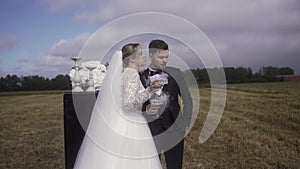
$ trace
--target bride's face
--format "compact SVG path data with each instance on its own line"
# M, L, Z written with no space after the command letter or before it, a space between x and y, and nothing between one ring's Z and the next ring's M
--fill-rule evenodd
M136 63L138 67L145 66L146 64L146 57L142 52L142 48L139 46L137 49L136 57L135 62Z

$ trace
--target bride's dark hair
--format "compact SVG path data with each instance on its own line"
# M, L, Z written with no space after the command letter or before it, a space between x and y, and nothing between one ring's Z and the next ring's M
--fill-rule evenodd
M140 44L136 43L131 43L124 45L122 48L122 54L123 66L126 67L128 66L129 62L129 57L133 57L136 56L138 46L142 46Z

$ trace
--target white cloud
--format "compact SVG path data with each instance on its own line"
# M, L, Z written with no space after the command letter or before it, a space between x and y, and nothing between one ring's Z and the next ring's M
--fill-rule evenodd
M225 66L252 66L255 68L270 64L281 66L291 65L293 69L299 69L296 63L300 61L299 57L300 35L300 1L294 0L255 0L251 1L231 0L221 1L211 0L213 1L195 0L187 1L175 0L171 2L158 0L150 1L131 0L101 1L93 1L83 3L79 0L73 1L68 0L62 1L51 1L51 9L73 8L76 6L82 10L74 12L74 19L86 23L95 23L102 26L115 19L122 16L139 12L165 12L182 17L193 23L204 32L216 47ZM68 40L62 40L57 43L49 50L48 55L55 58L59 56L68 57L74 56L79 52L82 40L89 36L79 35L78 37ZM154 22L150 20L144 20L133 25L127 25L134 23L124 23L117 29L113 30L98 39L104 44L103 46L95 44L94 49L102 48L105 50L110 41L117 41L116 36L128 28L138 31L146 22ZM183 34L192 44L195 36L195 32L189 32L174 24L166 22L160 24L170 30L171 33ZM89 55L86 52L85 59L91 59L99 56L93 54ZM185 55L182 51L181 55ZM53 60L61 60L57 58ZM120 45L115 48L120 48ZM146 47L146 41L144 46Z
M56 43L48 50L46 55L35 59L33 60L32 65L27 71L28 74L36 74L38 71L40 75L48 77L54 77L59 74L67 74L71 70L74 65L74 63L71 59L71 57L78 56L79 53L84 44L91 35L90 33L83 33L71 39L64 39L60 40Z
M70 57L78 56L79 53L84 44L88 39L91 35L90 33L81 33L81 34L71 39L64 39L60 40L49 49L48 54L53 56L57 56Z
M5 50L13 48L17 43L17 39L15 35L7 34L5 35L0 35L0 50Z
M198 25L216 26L222 26L222 28L239 26L242 27L270 26L278 25L278 21L282 21L292 23L299 17L299 11L297 8L293 8L295 4L300 4L295 0L290 0L286 1L278 0L261 0L245 1L237 0L215 1L194 0L188 1L175 0L171 3L167 1L156 0L152 1L128 0L117 0L105 5L105 9L101 6L93 11L85 11L84 13L75 15L80 19L101 24L105 21L109 21L127 14L130 14L138 12L165 12L184 17L192 21ZM257 23L263 24L258 26Z
M5 77L7 74L7 72L0 67L0 77Z
M43 56L42 58L38 58L33 61L33 66L28 70L29 74L35 74L35 72L39 72L39 75L49 77L54 77L59 74L67 74L72 68L73 64L71 59L69 58L64 57L60 56L53 56L47 55L49 56Z
M30 62L30 58L27 56L26 55L19 57L17 60L17 62L22 63L26 63Z
M51 11L60 11L68 9L77 8L84 5L85 3L85 1L81 0L48 0L40 3L46 3L46 4Z

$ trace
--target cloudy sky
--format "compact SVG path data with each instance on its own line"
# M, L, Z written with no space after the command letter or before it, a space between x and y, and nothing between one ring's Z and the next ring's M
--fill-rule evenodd
M215 1L197 0L183 1L179 0L167 1L155 0L151 1L131 0L117 0L113 1L103 0L42 0L0 0L0 15L1 19L0 34L0 77L8 74L27 75L39 75L53 78L59 74L68 74L74 62L69 57L77 56L85 43L98 29L120 17L132 14L146 12L159 12L166 13L183 18L197 27L211 41L219 55L224 66L238 66L251 67L255 73L262 66L292 67L296 74L300 74L300 0L231 0ZM190 39L195 38L194 33L174 23L160 22L160 26L168 27L169 31L178 34L182 34ZM159 35L146 35L128 37L126 41L139 41L146 49L148 41ZM170 45L181 51L180 55L192 55L185 47L180 48L180 39L175 41L170 37L165 37ZM113 40L115 34L119 33L130 26L124 24L117 29L99 39L105 41ZM140 20L129 23L142 26L151 21L144 21ZM186 59L194 67L192 59ZM131 26L138 30L139 26ZM117 47L122 46L123 41Z

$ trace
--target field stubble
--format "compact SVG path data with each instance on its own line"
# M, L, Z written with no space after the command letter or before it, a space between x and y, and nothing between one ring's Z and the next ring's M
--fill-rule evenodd
M210 104L210 88L200 88L200 94L201 100L199 113L195 123L192 129L186 138L184 161L184 168L188 169L211 168L299 168L300 162L300 82L294 83L266 83L244 84L234 84L228 85L226 105L224 113L219 125L212 136L203 144L198 143L198 138L206 117ZM0 96L0 128L1 132L0 139L1 147L0 164L0 168L24 168L36 169L44 168L55 169L64 168L63 101L63 94L45 94L39 93L32 95L10 95Z

